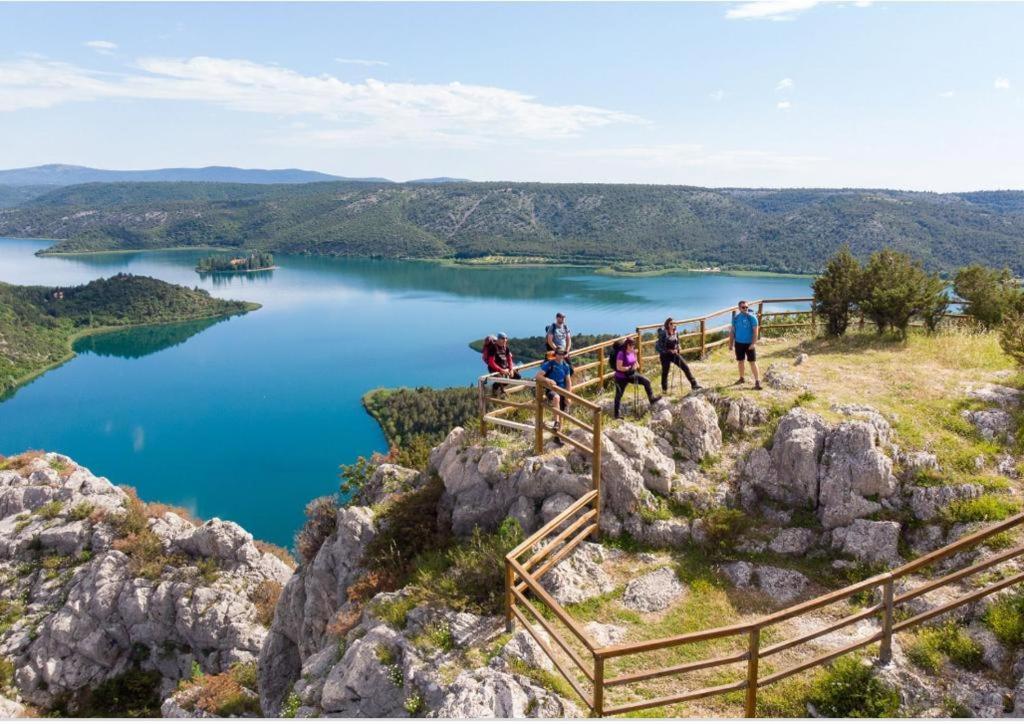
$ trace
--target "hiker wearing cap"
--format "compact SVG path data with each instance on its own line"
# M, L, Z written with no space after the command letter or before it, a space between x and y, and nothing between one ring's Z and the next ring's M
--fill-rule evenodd
M639 362L636 352L636 343L634 338L628 337L622 344L615 356L615 373L614 378L616 387L614 402L614 415L616 419L620 418L620 405L622 396L628 384L641 385L644 389L651 405L660 400L661 396L654 396L650 381L638 372Z
M556 404L559 410L564 411L569 407L571 400L557 393L549 387L556 386L571 392L573 368L567 357L567 351L562 347L557 347L554 351L554 358L543 362L536 377L539 382L548 385L545 395L554 408ZM556 417L553 427L557 431L561 426L561 417Z
M564 349L567 355L572 350L572 336L571 331L565 323L565 315L560 312L556 314L555 323L546 326L545 333L546 334L545 341L548 352L547 359L552 359L554 356L554 351L560 347Z
M661 387L663 394L668 392L668 379L671 365L675 364L682 370L693 390L701 389L686 362L682 357L679 351L679 339L676 325L670 316L658 330L657 337L656 350L659 354L661 366Z
M750 311L746 301L742 300L738 304L738 311L733 317L730 332L729 343L730 351L734 349L739 371L739 378L735 384L745 384L745 363L749 362L754 378L754 390L762 390L759 378L759 371L756 359L756 345L759 338L759 329L757 316Z

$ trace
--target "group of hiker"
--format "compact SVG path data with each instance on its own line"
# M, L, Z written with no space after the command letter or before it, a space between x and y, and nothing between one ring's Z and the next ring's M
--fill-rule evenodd
M635 337L628 337L610 346L608 362L615 382L614 417L621 418L621 400L629 385L642 386L650 404L656 403L669 390L669 377L673 364L681 370L693 390L702 389L681 353L679 335L676 323L670 316L658 329L655 347L661 366L661 395L655 395L650 379L640 373L641 365ZM546 385L545 394L550 404L565 412L572 400L554 390L558 387L572 393L574 368L570 359L573 340L564 313L558 312L553 323L545 328L545 357L535 378ZM756 346L759 336L758 319L745 300L741 300L733 317L729 334L729 347L735 354L740 374L736 384L745 384L746 363L750 364L755 390L761 390L759 371L756 360ZM492 378L520 379L509 344L508 335L503 332L484 340L483 359ZM496 384L496 394L504 396L504 384ZM554 422L554 429L559 429L561 417Z

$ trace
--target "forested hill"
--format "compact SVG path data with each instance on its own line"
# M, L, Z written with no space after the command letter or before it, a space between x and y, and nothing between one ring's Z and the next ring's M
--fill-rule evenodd
M64 252L194 245L256 247L276 252L409 258L516 256L580 262L639 261L647 265L689 265L815 273L839 246L846 242L859 257L888 245L922 259L932 269L949 271L973 261L1024 271L1024 191L943 194L878 190L818 189L764 190L635 185L507 183L388 184L361 182L331 182L295 185L190 184L91 184L58 189L12 209L0 209L0 235L65 239L52 249Z

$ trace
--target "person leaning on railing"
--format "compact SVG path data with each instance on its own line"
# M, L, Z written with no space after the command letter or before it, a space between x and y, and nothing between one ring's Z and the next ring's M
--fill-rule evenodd
M545 391L546 397L553 407L557 406L560 411L566 411L571 403L569 399L557 393L550 387L559 387L570 392L572 391L572 381L573 367L567 358L566 349L558 346L554 351L554 359L546 360L541 366L536 376L536 380L549 386ZM557 416L552 426L555 431L559 430L561 426L561 418Z
M650 381L638 373L639 361L636 352L636 341L630 336L624 342L621 348L615 356L615 372L614 379L616 388L614 402L614 415L616 419L621 418L620 409L621 399L627 385L632 383L643 387L647 395L649 404L653 405L660 400L661 396L654 396Z
M680 353L679 339L676 325L670 316L658 330L655 348L659 355L661 366L661 387L663 395L668 392L668 379L671 365L675 364L682 370L693 390L698 390L702 387L697 381Z
M545 342L547 350L547 359L553 359L555 355L555 350L560 347L564 349L567 355L571 352L572 346L572 335L571 331L567 325L565 315L560 312L556 314L555 322L545 328Z
M484 358L488 366L488 370L493 376L508 379L521 379L521 374L515 369L514 358L508 344L508 335L503 332L498 334L496 339L488 350L485 346L485 354ZM495 384L496 391L499 396L505 396L505 385Z

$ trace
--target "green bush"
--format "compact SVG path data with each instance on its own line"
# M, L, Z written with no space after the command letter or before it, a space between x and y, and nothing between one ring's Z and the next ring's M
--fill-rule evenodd
M897 691L877 679L872 668L857 657L840 658L827 668L826 672L816 679L812 686L808 700L822 716L832 718L885 718L897 716L899 708L899 696Z
M948 307L949 300L945 290L945 283L936 275L925 272L919 263L906 254L886 249L872 255L863 271L859 304L865 315L875 323L880 334L891 329L904 337L912 317L919 316L923 318L930 329L934 329L942 315Z
M79 717L151 718L160 716L160 692L161 676L157 671L145 671L133 668L86 691L79 704L70 712L59 712L62 716L70 714Z
M1011 592L993 601L985 613L984 622L995 635L1000 642L1008 646L1015 647L1024 644L1024 587L1018 586Z
M953 622L948 622L942 625L923 629L918 633L908 651L908 658L920 668L932 674L938 674L947 658L959 666L971 669L977 668L982 662L982 648L966 632L962 627Z
M282 705L280 713L280 718L295 718L298 710L301 705L301 701L298 695L294 691L289 693Z
M964 313L971 315L988 329L998 327L1002 322L1007 311L1015 309L1022 299L1022 293L1009 269L995 269L976 264L959 269L955 277L954 290L957 296L965 300Z
M845 333L859 296L862 271L861 265L851 253L848 246L844 245L829 261L823 274L815 280L812 286L814 295L813 308L815 313L826 321L826 331L829 336L840 336Z
M1019 367L1024 367L1024 312L1019 311L1008 314L1000 330L1000 344L1006 354L1013 358Z
M305 508L306 519L303 526L295 537L295 547L303 561L307 563L311 562L327 538L334 533L337 527L337 520L338 506L336 496L322 496L309 502Z
M1020 507L1018 503L1002 496L991 494L985 494L974 499L954 501L944 508L941 514L942 520L948 524L979 522L994 522L1003 520L1019 511Z
M747 517L742 511L723 507L714 509L705 514L701 520L703 521L705 537L701 547L710 554L724 554L731 550L748 523Z

